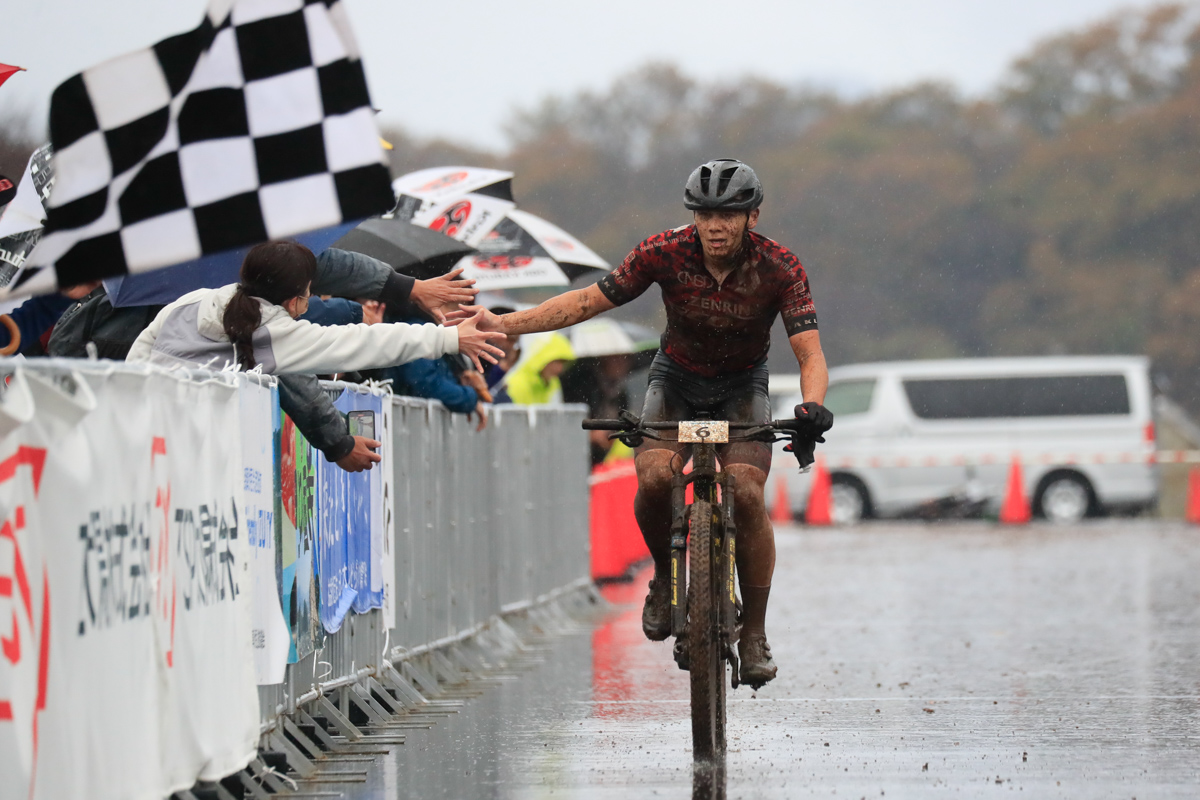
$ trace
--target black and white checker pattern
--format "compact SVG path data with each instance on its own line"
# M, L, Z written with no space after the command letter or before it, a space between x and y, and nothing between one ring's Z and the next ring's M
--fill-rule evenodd
M359 55L341 0L213 0L203 23L194 30L89 69L58 86L51 100L50 127L58 179L48 202L46 232L29 263L54 269L28 270L20 279L29 293L130 272L142 272L273 238L284 237L387 211L394 201Z

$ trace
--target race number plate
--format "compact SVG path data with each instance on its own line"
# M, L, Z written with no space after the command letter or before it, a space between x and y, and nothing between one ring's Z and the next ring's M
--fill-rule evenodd
M728 421L705 421L684 421L679 423L679 436L678 441L682 443L711 443L715 444L728 443L729 439Z

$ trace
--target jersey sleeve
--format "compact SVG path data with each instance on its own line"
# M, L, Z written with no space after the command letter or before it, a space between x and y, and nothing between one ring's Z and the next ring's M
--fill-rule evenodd
M787 272L787 283L783 289L780 310L786 332L789 337L798 333L817 329L817 316L806 272L798 260L793 257Z
M597 284L602 294L615 305L620 306L632 301L646 291L654 283L653 258L642 245L633 250L621 265L603 277Z

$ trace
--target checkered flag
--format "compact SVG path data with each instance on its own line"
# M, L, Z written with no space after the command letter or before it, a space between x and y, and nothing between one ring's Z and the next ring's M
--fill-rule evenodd
M27 269L18 279L17 293L32 294L109 276L142 272L274 238L285 237L388 211L394 201L359 56L341 0L213 0L200 27L140 51L107 61L67 80L53 92L49 131L55 151L56 183L48 201L45 234L28 261L41 269Z

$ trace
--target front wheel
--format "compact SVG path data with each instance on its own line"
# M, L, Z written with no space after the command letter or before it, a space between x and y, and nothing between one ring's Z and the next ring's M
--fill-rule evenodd
M717 540L714 536L714 513L712 505L705 501L696 501L691 508L691 527L688 544L689 578L687 593L688 610L687 643L688 648L694 759L711 760L721 755L725 747L725 660L719 633L719 613L722 582L719 568L721 560Z

